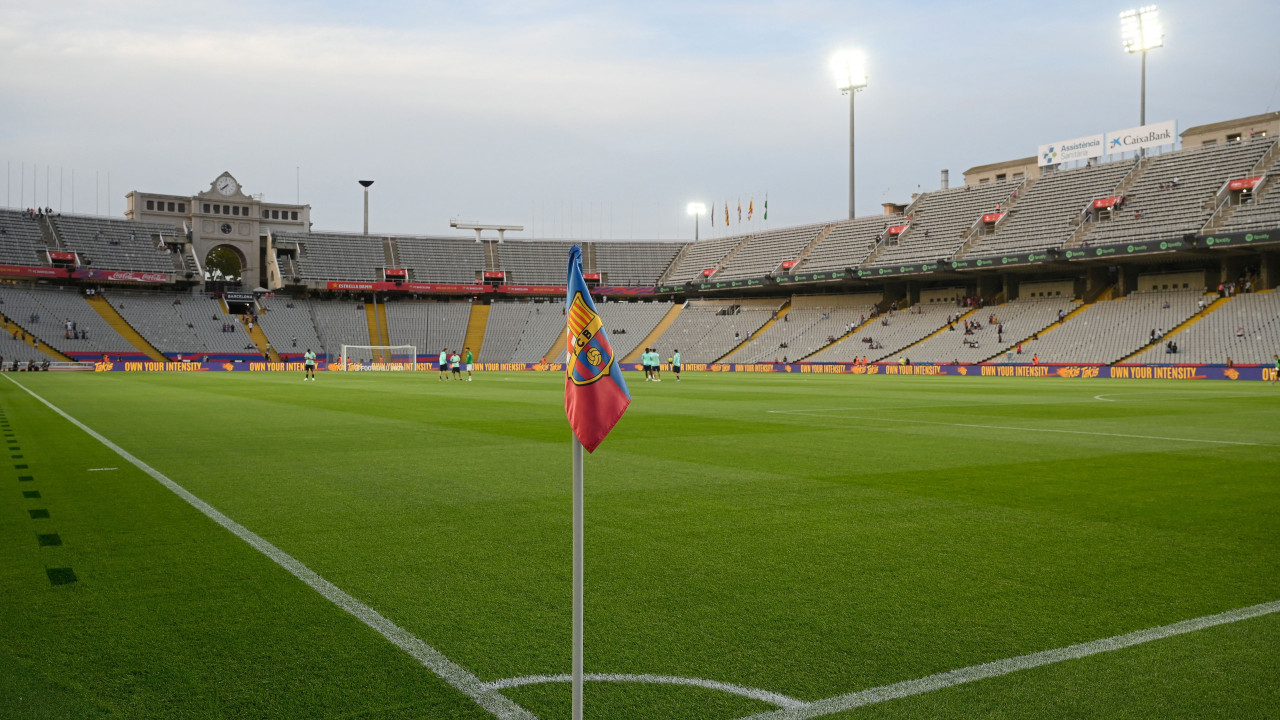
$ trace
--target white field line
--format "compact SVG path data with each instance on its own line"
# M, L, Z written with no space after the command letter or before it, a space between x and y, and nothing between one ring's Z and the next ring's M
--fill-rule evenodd
M92 472L101 471L113 471L119 469L111 466L110 468L91 468L86 471Z
M796 709L806 706L804 702L788 696L763 690L706 679L646 674L617 674L589 673L583 675L584 681L594 682L660 684L691 686L720 691L772 704L782 708ZM485 683L486 689L499 690L533 684L571 682L571 675L566 674L558 675L537 675L503 679Z
M1227 624L1280 612L1280 601L1273 601L1221 613L1060 648L1033 653L936 674L925 677L824 699L796 708L790 708L754 715L742 720L805 720L912 696L1011 673L1089 656Z
M362 622L421 663L425 667L501 720L537 720L535 716L498 692L486 688L477 677L438 651L322 577L299 561L225 515L169 478L5 374L6 379L170 490L203 514L249 544L334 604Z
M785 412L789 414L840 419L863 420L878 422L890 422L984 429L1066 434L1193 443L1245 446L1275 447L1275 445L1265 443L1159 436L1060 429L944 422L924 420L831 414L823 410L808 411L794 410Z
M1107 402L1116 402L1116 400L1106 398L1104 394L1094 395L1094 399Z

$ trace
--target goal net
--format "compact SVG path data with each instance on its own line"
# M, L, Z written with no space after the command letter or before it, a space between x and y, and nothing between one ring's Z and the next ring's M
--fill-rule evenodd
M417 369L417 347L409 345L345 345L341 345L341 353L336 363L343 371L413 371Z

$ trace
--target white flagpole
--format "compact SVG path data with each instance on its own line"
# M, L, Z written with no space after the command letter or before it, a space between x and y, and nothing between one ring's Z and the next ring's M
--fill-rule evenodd
M583 447L575 435L572 442L573 476L573 623L572 636L573 640L572 663L572 720L582 720L583 716L583 568L584 563L583 540L584 531L583 494Z

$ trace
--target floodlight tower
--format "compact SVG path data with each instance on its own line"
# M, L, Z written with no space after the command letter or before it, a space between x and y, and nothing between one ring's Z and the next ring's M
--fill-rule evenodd
M357 182L364 188L364 235L369 235L369 187L375 182L372 180L361 180Z
M1163 47L1163 30L1160 22L1157 5L1148 5L1135 10L1127 10L1120 14L1122 38L1125 50L1130 54L1141 53L1140 125L1145 125L1146 67L1147 50Z
M866 58L860 50L845 50L837 53L830 62L836 81L837 89L849 95L850 101L849 124L849 183L848 216L851 220L855 215L855 99L856 93L867 86Z
M695 217L695 242L699 240L699 220L701 215L706 213L706 208L705 204L697 202L692 202L687 205L687 213Z

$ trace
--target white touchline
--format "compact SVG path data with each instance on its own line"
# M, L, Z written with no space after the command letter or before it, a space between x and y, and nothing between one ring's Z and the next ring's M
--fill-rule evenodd
M5 378L167 488L203 514L255 548L331 602L358 619L418 661L425 667L501 720L537 720L534 715L495 690L488 689L477 677L438 651L322 577L299 561L225 515L169 478L5 374Z
M720 691L772 704L782 708L800 708L806 706L805 702L778 693L711 680L662 675L588 673L583 676L584 681L597 682L660 684L691 686ZM571 675L566 674L558 675L537 675L503 679L485 683L485 687L494 690L498 690L533 684L571 682Z
M982 429L1006 430L1024 432L1034 432L1097 436L1194 443L1246 446L1276 447L1275 445L1264 443L1218 440L1199 438L1188 438L1088 431L1062 429L959 423L909 419L828 414L820 409L812 412L800 411L791 411L792 414L840 419L861 420L884 422L908 423Z
M109 468L92 468L88 469L89 472L104 471L113 471L119 469L114 467Z
M1280 612L1279 600L1102 639L986 663L816 701L797 708L790 708L754 715L742 720L806 720L892 700L916 695L1015 672L1085 657L1244 620Z

